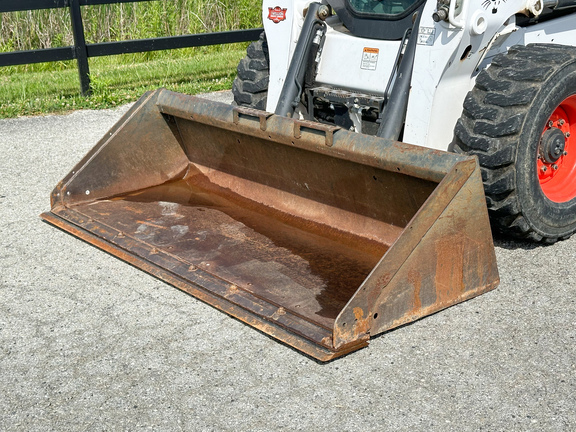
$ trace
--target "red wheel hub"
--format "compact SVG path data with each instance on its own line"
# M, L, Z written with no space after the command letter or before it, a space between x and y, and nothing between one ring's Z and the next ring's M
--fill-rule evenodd
M564 100L553 112L545 128L541 139L537 163L538 179L542 190L549 200L560 203L569 201L576 197L576 95L572 95Z

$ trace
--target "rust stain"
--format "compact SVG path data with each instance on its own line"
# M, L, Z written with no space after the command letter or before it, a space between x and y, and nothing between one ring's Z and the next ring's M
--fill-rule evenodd
M362 340L368 340L370 336L370 325L371 323L370 316L365 317L364 310L360 307L354 307L353 312L355 319L352 326L347 326L347 323L343 323L339 326L334 326L334 348L338 350L347 345L356 343Z
M461 237L452 236L443 238L436 242L436 258L437 256L435 281L437 293L437 304L448 304L453 302L453 299L457 298L464 292L463 271L463 265L464 241Z
M421 287L422 281L420 272L415 270L411 270L408 275L408 279L410 283L414 286L413 299L413 306L412 311L408 314L414 314L422 308L422 304L420 295L421 291Z
M419 319L437 312L441 310L473 298L484 293L494 289L498 285L498 281L493 282L484 286L480 286L472 290L466 291L444 303L437 302L431 305L420 309L411 313L406 314L400 318L393 321L382 330L389 330Z
M151 223L152 222L142 221L138 220L137 223L148 226L152 227L167 230L165 229L169 229L167 227Z
M355 316L356 320L361 320L363 317L364 313L362 309L363 308L357 307L356 306L353 310L353 312Z
M238 290L238 288L237 286L232 284L227 289L225 293L225 297L227 298L236 294L237 294Z
M364 318L364 312L361 307L357 307L353 309L356 321L354 327L353 334L354 332L354 339L356 339L362 335L369 334L370 328L370 322L369 317Z
M271 317L272 319L277 320L282 316L286 314L286 310L282 307L280 307Z
M321 340L321 344L322 344L328 347L333 347L333 341L331 337L327 336Z
M376 283L378 284L376 285L383 287L387 285L389 285L388 284L392 278L390 274L389 273L385 273L385 274L379 277Z

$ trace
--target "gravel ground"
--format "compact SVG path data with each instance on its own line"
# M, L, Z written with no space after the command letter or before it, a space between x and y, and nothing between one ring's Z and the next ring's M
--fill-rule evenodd
M0 431L206 430L321 431L383 430L576 430L576 268L576 237L552 246L542 247L496 239L501 285L494 291L374 339L369 347L327 364L318 363L115 258L40 221L39 214L49 208L50 190L116 121L126 108L107 111L79 111L66 115L0 120Z

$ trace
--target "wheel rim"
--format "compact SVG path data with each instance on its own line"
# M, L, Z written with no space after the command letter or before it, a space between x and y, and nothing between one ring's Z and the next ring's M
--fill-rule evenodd
M546 197L552 201L560 203L569 201L576 197L576 95L572 95L564 100L554 111L547 122L540 145L537 162L538 179L541 188ZM564 136L563 151L554 157L554 151L549 150L551 137L557 138L560 131Z

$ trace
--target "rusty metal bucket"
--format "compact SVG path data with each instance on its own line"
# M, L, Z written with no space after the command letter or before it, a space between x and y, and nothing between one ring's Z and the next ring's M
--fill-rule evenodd
M230 106L159 89L142 97L52 192L52 210L42 215L45 220L142 269L315 358L325 361L367 345L369 337L432 313L495 288L499 280L480 173L475 159L357 134L334 127L280 117L265 112Z

